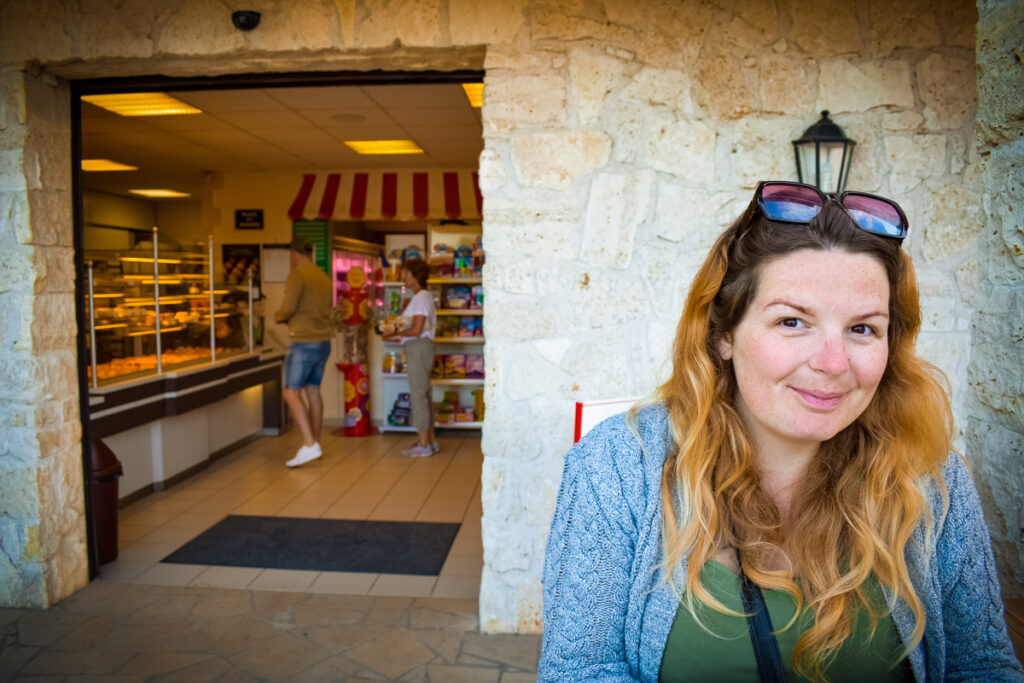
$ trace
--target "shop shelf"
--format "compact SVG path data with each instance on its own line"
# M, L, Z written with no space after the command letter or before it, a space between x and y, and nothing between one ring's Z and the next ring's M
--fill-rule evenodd
M474 308L472 309L440 309L436 311L436 315L441 316L470 316L468 317L477 316L483 316L483 309L479 308Z
M448 277L444 278L428 278L428 285L433 284L463 284L467 285L482 284L482 278L478 277Z

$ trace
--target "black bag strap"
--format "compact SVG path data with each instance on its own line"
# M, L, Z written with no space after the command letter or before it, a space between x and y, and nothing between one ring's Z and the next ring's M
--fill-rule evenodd
M749 579L742 568L738 549L736 549L736 560L740 578L742 602L747 618L748 627L758 669L762 683L785 683L785 676L781 658L767 606L760 588Z

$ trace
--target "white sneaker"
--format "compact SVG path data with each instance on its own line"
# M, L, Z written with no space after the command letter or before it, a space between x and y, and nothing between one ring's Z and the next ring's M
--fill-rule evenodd
M294 457L286 462L286 466L293 468L302 465L319 458L322 456L322 448L318 442L311 446L301 446Z
M439 442L435 441L430 444L430 448L433 454L435 454L439 453L440 449Z
M402 455L413 457L428 457L434 454L430 446L422 446L416 443L413 447L402 451Z

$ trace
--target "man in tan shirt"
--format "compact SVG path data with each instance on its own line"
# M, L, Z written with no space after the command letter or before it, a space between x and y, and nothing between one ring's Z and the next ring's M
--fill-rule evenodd
M332 294L331 280L312 260L312 246L300 237L295 237L290 246L291 270L286 280L283 300L275 316L277 322L288 324L290 347L285 360L285 385L283 396L302 434L303 444L294 457L286 462L287 467L296 467L321 457L322 449L319 443L323 420L323 404L320 387L325 365L331 350L330 340L334 332L331 322Z

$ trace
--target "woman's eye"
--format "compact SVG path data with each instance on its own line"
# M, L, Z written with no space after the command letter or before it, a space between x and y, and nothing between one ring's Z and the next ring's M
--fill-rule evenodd
M781 319L780 323L783 327L795 329L800 327L803 323L798 319L792 318Z
M852 327L851 330L854 334L859 335L870 335L874 334L874 328L868 325L864 324L860 324Z

